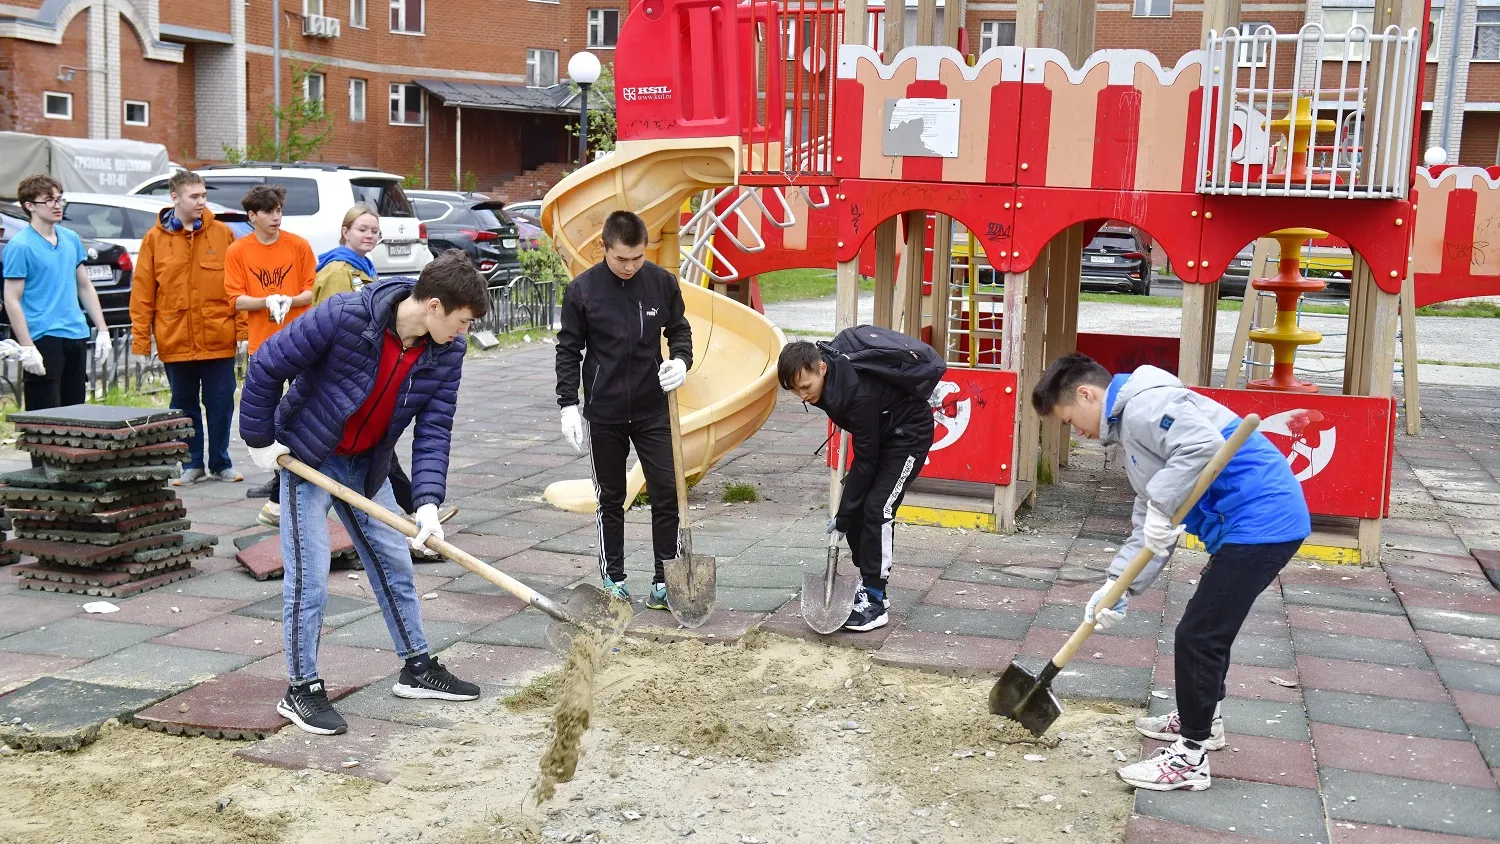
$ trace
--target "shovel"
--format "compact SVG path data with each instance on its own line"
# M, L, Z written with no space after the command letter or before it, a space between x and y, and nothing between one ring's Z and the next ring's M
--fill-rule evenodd
M632 614L630 602L615 598L597 587L581 583L568 591L563 601L559 603L441 539L430 537L425 542L426 547L486 579L554 619L547 635L549 645L561 652L566 652L571 642L574 627L588 628L598 632L609 646L623 634ZM326 491L336 498L410 537L415 537L419 530L412 522L393 513L380 505L289 455L282 455L278 461L281 466Z
M683 626L690 629L699 627L707 621L714 608L716 597L716 558L693 554L681 434L680 416L676 390L668 393L676 491L680 525L678 557L663 562L668 607L675 619Z
M821 574L810 573L804 574L800 603L801 615L809 628L820 634L830 634L841 628L848 620L854 608L859 578L853 574L839 576L838 569L840 549L838 532L830 532L825 572ZM830 504L830 518L836 517L849 446L849 435L841 431L836 463L831 473Z
M1051 683L1063 667L1074 655L1094 630L1096 621L1084 621L1037 676L1014 661L991 689L989 697L990 712L1018 722L1035 736L1042 736L1065 709L1050 689ZM1173 516L1174 526L1182 521L1238 450L1256 429L1260 421L1258 415L1250 414L1243 419L1234 432L1200 473L1192 489ZM1129 563L1108 592L1099 600L1098 607L1113 607L1153 557L1151 549L1142 548Z

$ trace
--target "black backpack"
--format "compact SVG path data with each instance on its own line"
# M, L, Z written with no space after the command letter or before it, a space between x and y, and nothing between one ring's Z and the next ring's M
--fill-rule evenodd
M946 371L946 363L936 350L920 340L894 330L868 325L859 325L840 332L831 342L819 343L820 348L846 356L857 371L873 375L923 401L927 401Z

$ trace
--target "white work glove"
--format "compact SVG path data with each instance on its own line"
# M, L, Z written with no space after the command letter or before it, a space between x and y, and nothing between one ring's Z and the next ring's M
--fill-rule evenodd
M114 354L112 341L108 333L102 331L97 333L94 342L94 362L97 370L107 370L112 362Z
M1143 527L1144 545L1156 555L1167 554L1185 531L1185 527L1181 525L1173 526L1171 516L1158 508L1154 503L1149 503Z
M1113 578L1109 578L1091 597L1086 605L1084 616L1084 622L1094 621L1098 629L1107 630L1124 619L1127 611L1129 594L1127 590L1112 607L1097 607L1105 594L1117 581Z
M278 293L266 297L266 306L273 321L279 324L283 322L291 307L292 298Z
M237 341L236 348L237 355L243 355L248 356L249 353L248 340L241 340Z
M663 363L658 370L658 376L659 384L664 393L669 393L685 384L687 368L685 363L678 359L672 358Z
M0 341L0 360L20 360L22 353L22 348L19 343L12 339L7 338Z
M424 549L427 538L434 537L440 540L444 539L444 531L439 520L438 506L430 503L418 507L414 517L419 532L410 539L411 547L416 550Z
M837 518L828 519L825 530L825 535L832 535L837 534L839 540L844 540L846 531L839 529Z
M561 409L561 431L565 439L581 454L584 450L584 429L579 406L573 405Z
M34 345L21 346L19 360L24 371L32 375L40 377L46 374L45 366L41 354Z
M274 442L270 445L263 447L252 447L248 449L252 461L259 469L274 471L280 468L278 457L291 453L288 447L278 442Z

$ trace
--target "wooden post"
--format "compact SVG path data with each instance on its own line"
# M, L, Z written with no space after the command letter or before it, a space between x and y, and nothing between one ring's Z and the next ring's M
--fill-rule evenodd
M1039 32L1039 16L1040 4L1039 0L1019 0L1016 4L1016 14L1015 45L1022 47L1034 47L1040 45Z
M900 326L905 305L897 298L905 289L897 285L897 265L895 252L897 239L898 219L893 217L878 224L875 234L875 289L873 323L883 327ZM892 62L904 42L904 15L889 8L883 17L884 39L883 60L888 63Z
M1058 344L1059 356L1076 352L1081 288L1082 252L1085 246L1083 224L1078 224L1069 228L1069 253L1078 253L1079 259L1068 265L1063 292L1064 313L1061 339ZM1058 422L1059 434L1058 464L1063 468L1069 465L1071 438L1070 426Z
M1260 297L1249 283L1262 276L1276 241L1270 238L1260 238L1255 243L1234 337L1226 370L1225 387L1231 389L1239 389L1244 356L1253 322L1257 326L1267 325L1266 309L1262 307L1260 315L1255 314ZM1244 371L1244 380L1248 382L1254 373ZM1255 357L1259 361L1259 353Z
M918 0L917 32L916 45L932 45L937 44L935 27L936 11L936 0ZM899 10L904 10L904 0L903 2L895 4Z
M922 292L925 269L925 245L926 211L913 211L904 215L906 239L902 265L904 270L897 284L901 292L898 296L901 303L901 331L912 337L920 337L922 325ZM934 347L943 350L938 338L934 337Z
M1049 259L1047 268L1045 326L1041 367L1045 367L1064 354L1065 313L1068 309L1067 292L1073 230L1082 226L1071 226L1056 234L1048 246ZM1060 466L1059 450L1061 437L1065 434L1060 423L1048 420L1040 425L1040 455L1038 461L1038 485L1055 483Z
M932 345L946 355L949 301L952 282L951 256L952 236L952 217L935 213L931 305ZM918 43L931 44L937 43L956 48L959 28L962 22L964 5L962 0L945 0L943 36L940 42L933 40L930 21L927 29L923 29L923 10L929 2L935 7L935 0L922 0L924 5L919 6L918 29L927 40ZM920 317L923 299L917 286L918 293L911 299ZM971 331L975 326L971 324L970 343L977 343ZM920 329L912 336L920 336Z
M1421 428L1419 385L1419 361L1416 340L1414 281L1412 274L1408 273L1404 279L1400 299L1400 328L1402 347L1403 384L1407 432L1412 437L1420 436Z
M1035 496L1038 461L1038 440L1041 421L1030 403L1030 392L1039 379L1042 370L1043 334L1048 267L1050 263L1050 246L1044 248L1027 273L1007 273L1005 277L1004 332L1002 368L1019 373L1018 407L1012 456L1012 480L1009 485L996 487L995 506L998 527L1002 532L1013 533L1016 527L1015 515L1019 508Z
M868 5L867 0L845 0L844 27L843 44L868 44Z
M859 262L857 255L853 260L838 262L836 272L836 332L858 324ZM843 44L866 44L868 31L867 0L846 0L845 7Z

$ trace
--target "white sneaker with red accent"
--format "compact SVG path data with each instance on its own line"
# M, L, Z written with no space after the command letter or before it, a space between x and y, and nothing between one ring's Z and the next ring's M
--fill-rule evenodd
M1178 711L1174 710L1164 716L1149 716L1136 719L1135 726L1138 732L1147 737L1163 741L1173 742L1181 738L1181 724ZM1216 714L1212 722L1210 737L1201 743L1205 749L1214 751L1221 750L1226 746L1226 740L1222 717Z
M1184 789L1195 791L1205 790L1211 786L1209 765L1206 752L1189 750L1180 739L1170 747L1160 748L1154 755L1134 764L1118 769L1117 773L1123 781L1134 787L1155 791L1166 791Z

